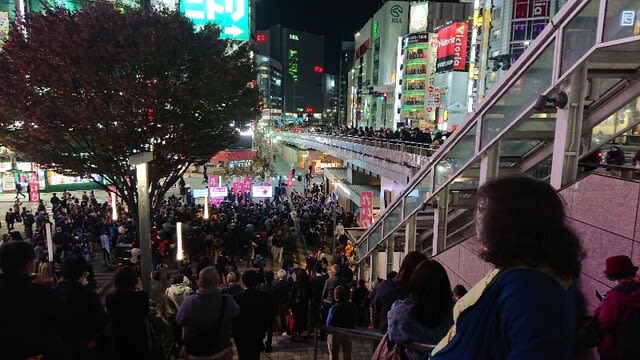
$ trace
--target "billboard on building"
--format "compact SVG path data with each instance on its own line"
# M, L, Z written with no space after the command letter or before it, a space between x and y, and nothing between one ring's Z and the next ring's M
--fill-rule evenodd
M250 34L250 17L249 0L227 0L223 2L219 0L189 0L185 1L180 1L180 12L191 19L197 30L207 23L213 23L217 25L222 29L220 37L224 39L243 41L249 40Z
M409 33L423 32L427 30L428 20L428 2L424 2L422 3L416 3L411 5L410 12Z
M436 67L436 72L457 71L466 71L467 63L468 29L468 22L455 22L438 30L437 35L438 39Z

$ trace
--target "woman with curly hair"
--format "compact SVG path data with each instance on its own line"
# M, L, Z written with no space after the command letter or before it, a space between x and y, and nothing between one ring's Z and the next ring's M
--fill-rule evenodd
M471 356L475 359L572 359L574 355L574 340L576 336L577 319L581 316L581 294L577 287L576 281L580 273L584 252L579 240L567 224L562 199L548 183L524 176L513 176L496 179L481 186L476 193L476 230L478 239L483 246L481 257L495 267L463 297L455 304L453 313L454 325L431 353L434 360L467 358Z

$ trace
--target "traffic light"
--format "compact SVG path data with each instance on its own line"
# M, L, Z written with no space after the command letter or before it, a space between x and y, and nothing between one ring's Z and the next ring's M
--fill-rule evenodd
M387 96L388 96L386 92L381 92L379 93L381 97L383 97L385 101L387 100Z

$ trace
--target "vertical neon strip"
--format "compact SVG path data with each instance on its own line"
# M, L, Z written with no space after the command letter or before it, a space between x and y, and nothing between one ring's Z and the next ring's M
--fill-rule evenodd
M176 232L177 230L177 247L176 260L179 261L183 260L183 251L182 226L182 222L177 222L176 227L177 227Z

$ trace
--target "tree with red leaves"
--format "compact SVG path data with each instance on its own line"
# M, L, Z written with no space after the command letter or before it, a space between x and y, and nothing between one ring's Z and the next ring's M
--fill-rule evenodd
M195 33L191 21L175 12L163 10L133 9L117 9L107 3L92 3L75 12L59 7L46 8L42 13L29 13L24 20L13 23L6 43L0 52L0 141L28 159L65 174L80 176L100 175L112 184L133 213L137 212L137 199L135 169L127 159L136 153L152 151L155 159L148 164L152 209L193 164L200 164L236 140L229 122L241 123L255 119L259 113L258 90L249 85L256 75L248 46L220 39L220 28L208 25Z

